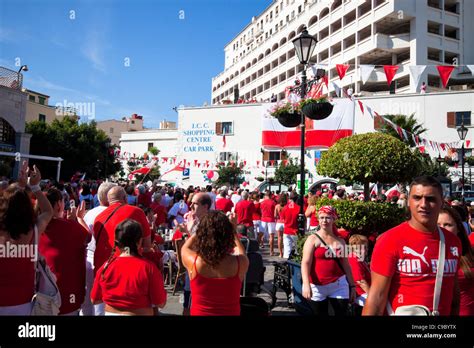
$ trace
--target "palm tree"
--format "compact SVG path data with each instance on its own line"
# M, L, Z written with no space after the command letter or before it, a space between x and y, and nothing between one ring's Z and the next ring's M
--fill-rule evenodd
M414 113L409 116L399 114L397 115L383 115L383 117L388 119L401 128L410 133L416 136L420 135L427 131L427 129L423 128L423 125L419 124ZM384 123L380 130L384 133L388 134L400 139L400 136L396 130L392 128L389 124ZM402 138L401 140L411 147L415 147L416 145L409 133L408 136L408 140Z

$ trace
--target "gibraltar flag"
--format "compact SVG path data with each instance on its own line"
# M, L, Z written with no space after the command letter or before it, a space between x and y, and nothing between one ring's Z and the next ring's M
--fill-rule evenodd
M323 120L316 120L306 119L305 148L328 148L342 138L347 137L353 134L353 124L355 108L355 102L347 98L333 99L334 108L330 116ZM301 143L300 139L301 135L300 127L290 128L283 127L276 118L263 116L262 139L262 145L264 148L277 149L282 149L301 148Z

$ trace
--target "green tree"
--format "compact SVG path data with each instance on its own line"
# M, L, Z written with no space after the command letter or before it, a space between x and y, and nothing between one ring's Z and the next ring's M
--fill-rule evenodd
M360 182L364 184L364 191L365 199L369 200L369 182L373 183L377 182L384 183L409 182L412 178L421 174L422 166L420 160L420 156L412 152L408 146L394 137L383 133L368 133L364 134L359 134L344 138L340 140L324 153L317 167L318 173L332 177L337 178Z
M282 161L279 167L276 169L274 179L275 177L275 181L280 182L289 186L290 185L296 184L297 180L297 174L300 174L300 165L297 161L292 158L289 158L285 166ZM307 170L304 171L307 173Z
M399 114L397 115L382 115L391 121L396 125L408 132L416 136L424 133L428 130L424 128L423 129L423 125L419 124L414 113L409 116ZM404 139L402 140L397 131L393 127L388 124L384 123L381 129L381 132L391 135L405 142L411 147L415 147L416 145L411 136L408 136L408 140Z
M159 150L155 147L149 147L151 148L147 151L150 153L154 156L157 156L159 154Z
M46 156L59 157L65 159L61 164L61 178L69 180L74 173L78 171L87 173L87 178L93 178L104 177L106 170L108 175L114 174L121 169L120 163L116 160L112 149L110 146L110 140L102 130L97 129L95 122L79 124L76 118L66 116L60 120L55 120L50 124L38 121L34 121L26 124L26 132L32 134L30 149L31 154ZM36 160L30 160L31 164L36 163L40 166L43 178L56 178L56 163L48 161Z
M219 177L216 182L216 184L221 185L239 185L245 180L241 177L242 173L242 168L239 166L230 164L226 166L222 165L218 165L218 173Z

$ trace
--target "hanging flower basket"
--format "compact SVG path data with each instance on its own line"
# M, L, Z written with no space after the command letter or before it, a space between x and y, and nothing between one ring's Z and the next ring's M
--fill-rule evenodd
M285 127L294 127L298 126L301 122L301 116L299 112L299 105L286 102L284 103L278 103L270 110L270 114L278 119L279 122Z
M305 116L311 119L316 120L322 120L328 117L332 113L333 109L333 105L324 98L316 99L309 98L301 101L300 106L302 111Z
M285 127L292 127L290 128L297 127L301 122L301 115L297 113L280 113L277 117L278 121Z

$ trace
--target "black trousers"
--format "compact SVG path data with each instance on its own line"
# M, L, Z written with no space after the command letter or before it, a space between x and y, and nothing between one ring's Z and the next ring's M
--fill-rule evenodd
M331 305L334 315L335 316L339 317L348 315L348 310L349 299L344 299L328 298L323 301L309 301L310 306L314 315L324 317L329 316L329 305Z

